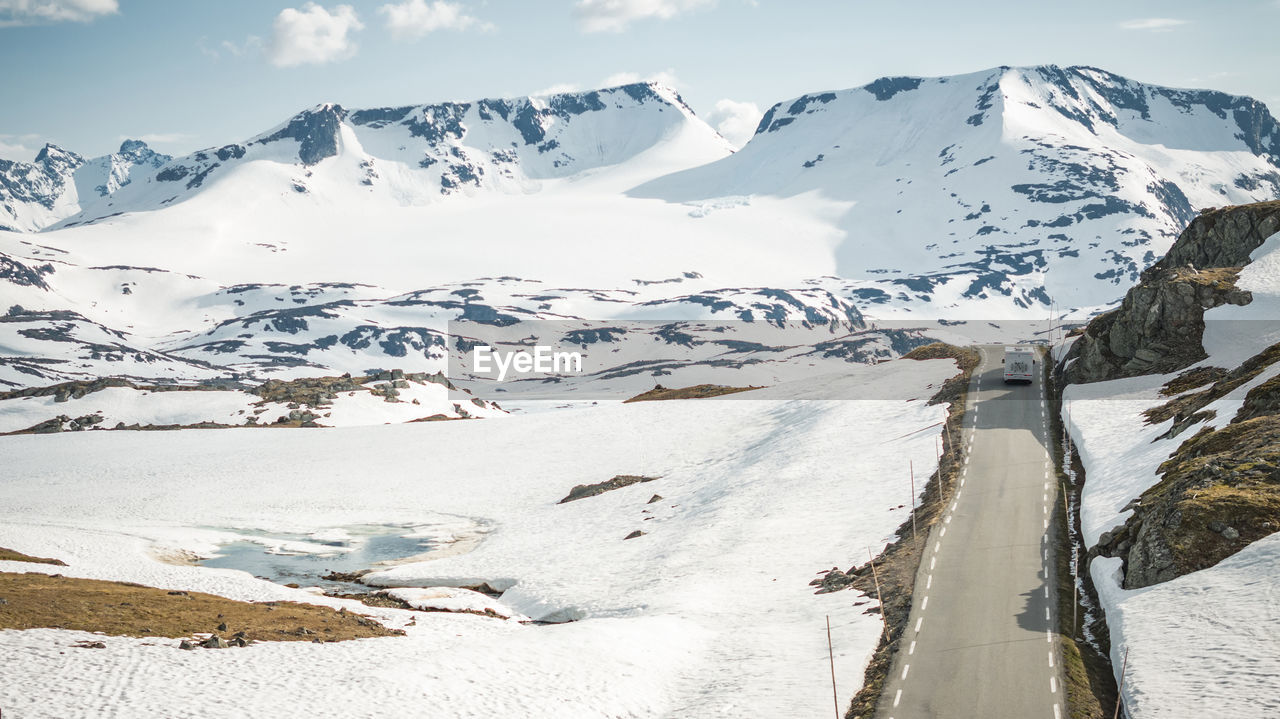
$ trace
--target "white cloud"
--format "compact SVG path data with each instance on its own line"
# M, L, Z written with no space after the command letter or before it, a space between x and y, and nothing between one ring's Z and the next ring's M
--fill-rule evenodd
M665 20L685 12L715 5L716 0L578 0L574 10L578 18L581 29L585 32L621 32L633 21L652 18Z
M353 8L349 5L338 5L331 11L312 2L308 2L301 9L287 8L281 11L274 22L272 37L267 47L268 58L276 66L287 67L305 64L318 64L347 59L356 53L356 46L349 35L364 28Z
M210 46L206 38L200 38L196 44L198 50L206 56L214 60L220 60L224 52L233 57L242 57L251 53L257 53L263 51L264 43L261 37L250 35L241 43L236 43L230 40L223 40L215 46Z
M753 136L763 113L754 102L739 102L727 99L721 99L715 104L714 109L705 116L706 122L711 125L727 140L736 147L741 148Z
M639 73L631 72L619 72L608 76L600 82L600 87L612 87L643 82L654 82L677 90L682 83L671 68L644 76Z
M529 94L532 96L545 96L568 93L577 92L581 90L581 86L575 83L558 83Z
M25 162L31 162L36 154L39 137L35 135L22 135L0 134L0 159Z
M1142 18L1121 22L1119 26L1123 29L1128 30L1159 32L1168 32L1179 26L1188 24L1188 21L1179 19L1167 18Z
M0 0L0 27L69 21L86 22L103 15L115 14L119 11L118 0Z
M397 39L417 38L438 30L448 30L461 31L474 27L481 30L492 30L493 26L467 14L462 4L437 0L429 3L425 0L404 0L403 2L382 5L377 12L386 17L386 26Z

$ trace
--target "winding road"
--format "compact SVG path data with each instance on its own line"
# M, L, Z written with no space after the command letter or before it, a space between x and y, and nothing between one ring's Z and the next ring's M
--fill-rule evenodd
M1050 526L1056 491L1048 440L1047 407L1040 374L1032 385L1004 385L1002 368L1003 346L982 346L982 361L972 380L963 431L964 457L961 478L941 520L931 530L916 581L911 613L883 691L876 716L882 719L1058 719L1067 715L1057 634L1055 585Z

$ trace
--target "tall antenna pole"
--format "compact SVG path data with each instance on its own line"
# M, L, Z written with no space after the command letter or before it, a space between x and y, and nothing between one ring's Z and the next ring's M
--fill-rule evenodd
M917 537L917 531L915 510L916 498L914 487L914 478L913 461L909 459L909 467L911 487L911 513L913 537L913 542Z
M829 657L831 672L833 695L833 702L836 719L840 719L839 703L836 685L836 680L834 668L834 662L831 635L830 618L828 614L826 618L827 630L827 636L829 652Z

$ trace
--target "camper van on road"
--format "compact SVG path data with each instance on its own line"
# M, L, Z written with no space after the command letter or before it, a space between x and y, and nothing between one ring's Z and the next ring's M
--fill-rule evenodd
M1006 346L1003 363L1004 367L1004 383L1024 382L1029 383L1033 382L1035 369L1034 350L1028 347Z

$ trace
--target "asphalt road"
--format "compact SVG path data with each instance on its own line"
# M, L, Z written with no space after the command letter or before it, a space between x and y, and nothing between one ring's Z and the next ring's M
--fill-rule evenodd
M966 455L962 478L942 520L932 529L917 578L910 617L876 713L882 719L1058 719L1066 714L1056 622L1055 590L1048 520L1056 497L1047 437L1045 397L1039 374L1034 385L1004 385L1002 370L1003 346L981 347L983 360L971 384L964 435Z

